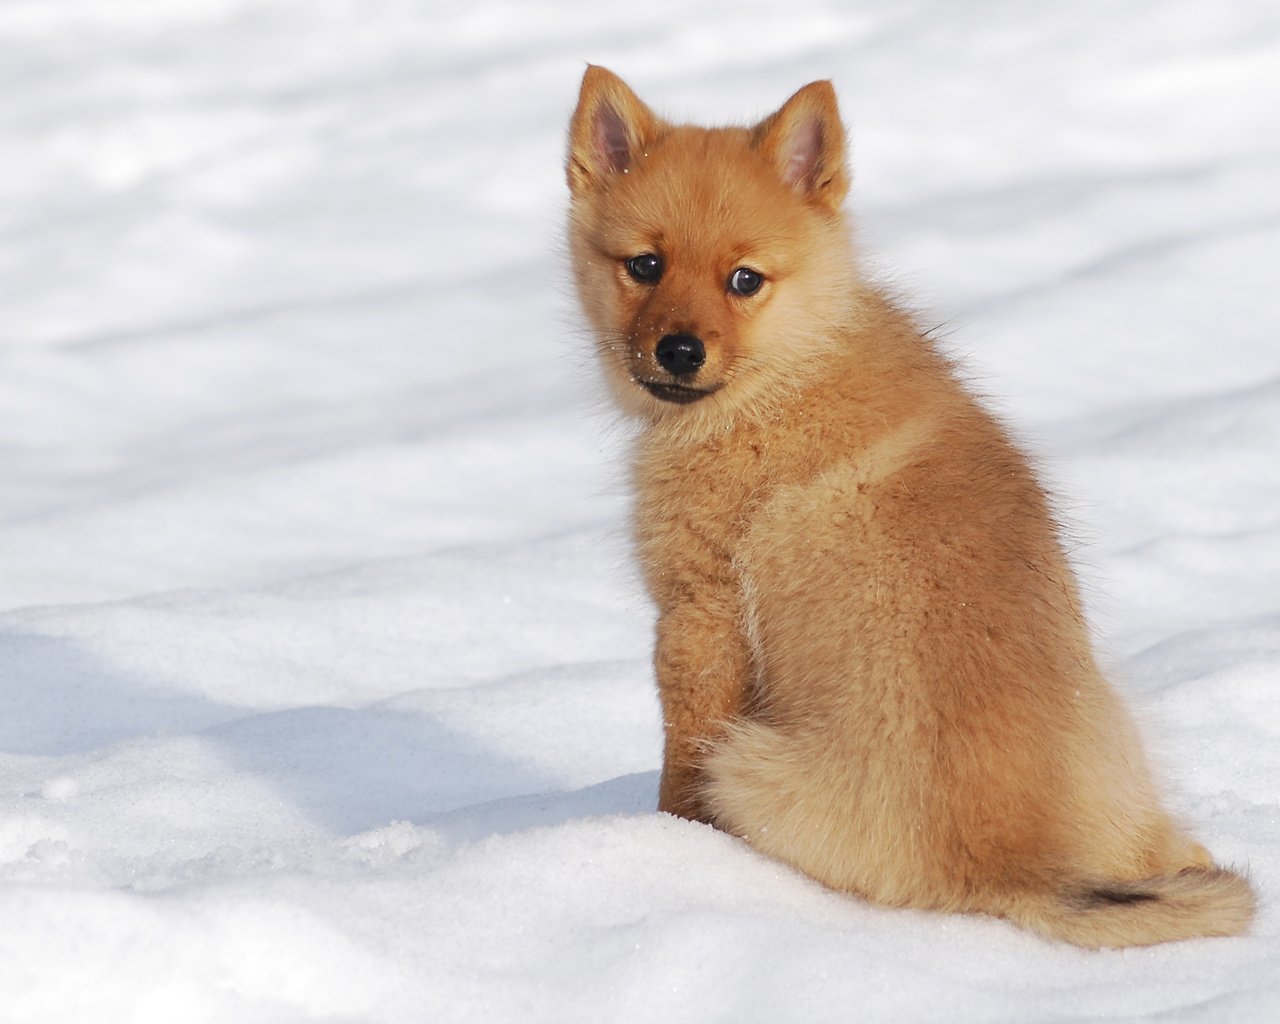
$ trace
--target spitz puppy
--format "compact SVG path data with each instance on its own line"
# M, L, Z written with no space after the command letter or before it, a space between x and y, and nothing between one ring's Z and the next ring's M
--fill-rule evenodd
M713 824L831 887L885 905L992 914L1081 947L1125 946L1242 932L1251 920L1255 899L1245 879L1221 867L1163 811L1132 720L1095 663L1076 585L1045 497L1026 459L907 314L859 275L842 206L849 184L844 132L831 84L815 81L754 127L705 129L662 121L611 71L587 69L569 137L570 243L577 288L616 400L643 425L634 454L635 532L643 574L658 610L655 664L666 735L659 809Z

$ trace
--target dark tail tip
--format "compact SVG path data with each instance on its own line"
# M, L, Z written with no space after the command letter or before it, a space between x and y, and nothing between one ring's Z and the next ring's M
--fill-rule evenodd
M1110 882L1104 885L1095 885L1077 889L1065 895L1064 902L1073 910L1079 912L1095 911L1111 907L1119 907L1154 902L1160 899L1160 893L1142 885L1117 882Z
M1087 891L1083 894L1083 899L1087 906L1093 908L1109 905L1127 905L1155 901L1159 899L1158 893L1145 890L1109 886L1104 888L1098 888Z

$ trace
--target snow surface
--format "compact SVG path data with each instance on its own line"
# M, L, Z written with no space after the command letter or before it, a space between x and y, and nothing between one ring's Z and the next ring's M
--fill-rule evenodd
M1280 310L1280 14L1272 0L967 1L542 3L375 0L6 0L0 10L0 1013L3 1021L1065 1021L1069 1020L1276 1021L1280 1014ZM654 814L660 734L648 660L652 614L628 565L623 451L564 283L562 144L584 61L611 65L670 116L713 121L758 118L811 78L834 77L852 130L860 243L875 274L913 297L1039 458L1064 510L1106 659L1141 713L1175 805L1220 859L1249 868L1264 901L1252 936L1097 954L1047 943L996 920L880 910L826 891L708 828Z

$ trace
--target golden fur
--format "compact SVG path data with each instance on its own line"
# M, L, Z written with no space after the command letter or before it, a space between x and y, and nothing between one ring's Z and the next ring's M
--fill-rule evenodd
M843 130L830 83L812 83L754 128L705 129L662 122L610 71L590 67L569 132L570 245L581 302L597 337L604 371L622 407L644 424L635 452L636 534L643 571L659 613L655 665L666 730L660 809L714 824L830 886L888 905L989 913L1082 946L1125 946L1244 931L1255 905L1248 882L1218 866L1162 810L1129 715L1094 663L1074 581L1043 494L1024 457L905 313L859 278L841 206L848 187ZM667 336L694 337L705 350L696 372L674 372L654 353ZM764 282L754 294L737 294L726 284L740 266L759 272ZM661 257L660 277L637 280L627 261L644 253Z

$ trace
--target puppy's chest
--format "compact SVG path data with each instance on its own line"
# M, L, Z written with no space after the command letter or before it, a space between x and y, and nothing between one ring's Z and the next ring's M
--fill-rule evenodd
M814 470L783 454L766 438L750 435L723 438L673 452L656 445L641 447L635 466L636 506L635 523L639 552L652 590L661 603L664 594L709 578L730 583L737 577L739 560L758 519L780 488L792 487Z
M812 418L772 434L760 431L727 435L704 444L671 451L658 444L643 445L636 461L636 533L650 588L661 603L664 592L675 595L707 578L737 587L756 569L783 557L792 566L823 557L824 547L866 549L883 530L913 533L911 491L918 481L904 478L902 472L934 444L935 419L925 412L891 425L856 424L858 430L842 429Z

